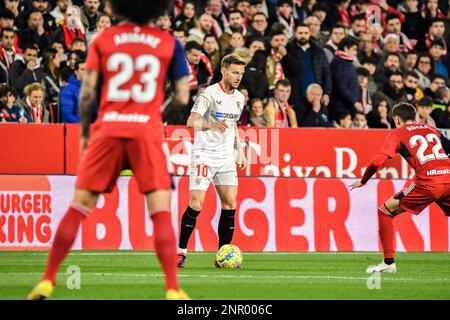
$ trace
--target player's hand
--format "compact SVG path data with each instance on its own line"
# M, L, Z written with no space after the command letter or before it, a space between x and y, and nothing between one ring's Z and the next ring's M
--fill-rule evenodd
M355 182L351 185L347 186L350 188L350 191L354 189L363 187L365 185L363 184L359 181L358 181L356 182Z
M240 169L245 169L247 166L247 161L245 155L244 156L243 152L239 152L239 154L236 162L236 166Z
M223 132L221 133L225 132L228 127L228 125L226 123L226 119L219 121L212 124L211 126L211 130L216 131Z
M80 159L82 159L83 158L85 153L90 140L90 139L85 137L81 137L80 140L79 153L80 151Z
M322 98L322 101L321 101L324 106L326 107L328 106L330 102L330 98L329 95L325 94L324 94Z

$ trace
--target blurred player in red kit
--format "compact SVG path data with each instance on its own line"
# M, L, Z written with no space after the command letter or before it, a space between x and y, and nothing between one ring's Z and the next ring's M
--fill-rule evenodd
M353 183L350 187L351 189L363 187L383 164L386 160L394 158L397 152L401 155L415 171L416 175L413 183L400 192L396 194L379 207L378 211L379 229L379 234L384 253L384 261L378 265L368 267L367 273L382 272L396 273L396 266L394 260L394 241L393 218L407 211L417 215L433 202L437 204L447 216L450 216L450 160L448 155L450 151L450 141L444 137L441 133L431 126L416 123L417 113L413 105L406 103L400 103L393 108L393 115L397 128L386 139L385 144L369 165L361 181Z
M174 37L151 24L170 7L170 1L138 1L110 0L109 3L114 13L124 19L123 23L105 30L94 39L89 50L79 103L81 122L80 152L81 162L73 201L58 228L51 248L45 273L37 287L29 294L28 299L44 299L49 297L54 289L58 268L67 255L72 246L82 221L87 218L96 204L99 194L111 192L123 167L129 165L135 174L139 189L146 197L147 205L153 224L156 253L166 277L166 298L177 300L190 298L178 287L176 241L171 222L170 206L171 190L171 179L167 169L167 161L162 148L164 129L161 117L161 107L163 103L166 78L172 80L174 88L173 104L186 105L189 98L188 71L182 46ZM98 119L90 131L90 121L100 77L102 78L100 105Z

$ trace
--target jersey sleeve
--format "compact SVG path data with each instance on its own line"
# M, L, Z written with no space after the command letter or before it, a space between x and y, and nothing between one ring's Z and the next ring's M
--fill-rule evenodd
M189 71L186 60L183 46L178 39L175 39L174 53L173 54L169 69L169 79L173 81L176 81L186 76L189 76Z
M387 156L392 159L393 158L394 158L396 153L400 150L401 146L401 144L399 138L394 134L390 134L386 139L384 144L379 153Z
M212 99L205 89L205 91L197 98L193 107L192 106L191 112L195 112L201 114L203 117L204 115L210 107L212 102Z
M96 71L99 72L101 67L100 58L101 55L99 49L99 45L98 47L99 41L97 40L101 37L97 36L94 40L89 47L89 49L87 58L86 63L86 70Z

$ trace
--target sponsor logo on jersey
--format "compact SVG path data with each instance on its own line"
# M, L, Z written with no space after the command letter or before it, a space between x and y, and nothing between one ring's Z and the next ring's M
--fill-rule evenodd
M121 114L117 112L113 111L112 112L108 112L104 114L103 118L103 122L117 122L138 123L146 123L150 120L150 116L149 115L137 114L138 113L130 114Z
M441 170L437 169L434 169L427 171L427 176L431 176L440 175L450 174L450 169L443 169Z
M215 115L216 119L222 119L237 120L235 121L239 120L240 115L238 114L227 113L219 112L215 112Z

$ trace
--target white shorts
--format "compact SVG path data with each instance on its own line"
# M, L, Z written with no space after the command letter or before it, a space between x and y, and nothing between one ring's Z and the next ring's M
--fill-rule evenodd
M238 186L238 178L237 174L236 165L233 161L222 165L217 166L217 165L201 163L195 164L190 164L189 175L190 175L189 182L189 190L196 190L207 191L211 182L215 185L221 185Z

